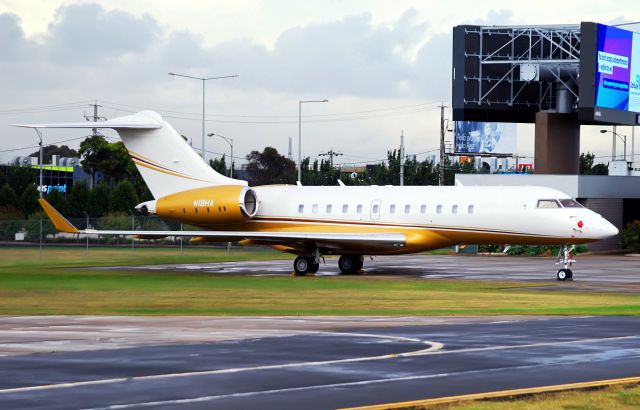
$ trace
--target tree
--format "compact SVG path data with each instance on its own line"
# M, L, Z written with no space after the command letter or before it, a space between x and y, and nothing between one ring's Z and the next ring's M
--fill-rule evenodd
M595 155L592 153L580 153L580 167L579 172L583 175L608 175L608 165L600 163L594 165Z
M24 190L20 196L19 205L20 210L26 219L35 212L40 209L39 203L37 201L39 194L38 190L35 184L31 184Z
M83 181L79 181L74 184L71 190L68 198L70 209L70 216L75 217L80 217L84 215L88 208L89 200L89 190L87 184Z
M222 175L227 175L227 169L225 155L223 154L221 158L217 159L209 160L209 163L211 167L212 168L217 172Z
M82 141L80 145L79 154L82 156L81 165L84 170L92 176L93 183L95 184L95 173L102 170L102 163L108 158L109 152L108 143L104 137L100 135L93 135Z
M266 146L262 153L253 150L247 157L248 162L247 167L248 178L252 186L259 185L285 183L294 183L296 176L295 177L296 170L295 163L291 160L279 154L275 148Z
M133 185L129 181L125 180L119 183L114 191L110 203L110 208L112 212L125 212L130 210L137 205L138 201L137 195Z
M593 166L595 155L592 153L581 153L579 158L580 164L579 169L579 173L585 175L591 174L591 171Z
M89 196L87 209L87 213L92 216L98 217L103 215L109 211L110 205L110 199L112 191L108 185L104 183L99 183L94 189L90 191Z
M43 147L43 163L51 163L52 155L58 155L61 157L79 157L78 151L72 149L66 145L56 146L58 145L48 145ZM39 150L29 155L29 156L34 157L39 157Z
M609 171L608 170L608 164L598 163L591 168L591 174L594 175L608 175Z
M0 189L0 209L7 211L18 211L18 198L15 192L12 187L8 184L4 184Z
M64 194L60 193L58 190L54 189L46 195L46 199L57 211L63 215L67 215L70 213L69 204L67 199Z

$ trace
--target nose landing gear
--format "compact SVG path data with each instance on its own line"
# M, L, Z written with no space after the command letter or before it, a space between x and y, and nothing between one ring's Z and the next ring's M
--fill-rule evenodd
M572 280L573 276L572 270L569 267L575 263L575 259L573 259L573 255L574 245L569 248L566 244L562 246L557 257L556 265L561 264L563 265L563 268L557 271L557 280L564 281L569 279Z

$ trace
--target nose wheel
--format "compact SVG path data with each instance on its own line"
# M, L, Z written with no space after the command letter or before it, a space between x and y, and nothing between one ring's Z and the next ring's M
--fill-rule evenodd
M573 253L574 247L569 248L569 246L565 244L561 248L558 254L556 265L561 264L563 265L563 268L557 271L557 280L561 281L572 280L573 276L572 270L569 268L575 263L575 259L573 257Z
M561 269L557 271L557 280L564 281L568 279L572 279L573 277L573 275L571 269Z

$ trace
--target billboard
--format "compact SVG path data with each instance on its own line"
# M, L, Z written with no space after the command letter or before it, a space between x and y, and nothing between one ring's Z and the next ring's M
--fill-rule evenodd
M626 111L640 112L640 92L639 88L640 78L640 34L618 28L598 24L598 34L596 84L595 106Z
M455 121L455 138L454 145L455 153L505 154L511 154L516 152L517 138L515 123L482 122L464 121Z
M616 27L593 23L582 23L582 40L580 70L580 119L607 123L633 125L638 124L638 115L640 111L640 33L636 33Z

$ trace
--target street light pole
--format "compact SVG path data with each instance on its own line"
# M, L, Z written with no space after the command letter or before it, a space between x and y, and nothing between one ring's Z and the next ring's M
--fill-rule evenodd
M34 128L39 138L39 193L39 198L43 198L43 143L42 134L39 129L35 128Z
M626 135L620 134L615 131L615 125L614 127L614 131L603 129L600 130L600 133L612 133L613 141L612 155L612 159L614 162L617 158L616 145L616 138L620 138L622 140L623 144L623 158L626 162L627 157L626 153L627 137ZM633 158L632 156L632 160L633 162ZM633 139L632 142L633 144Z
M298 147L298 181L301 182L301 112L303 103L325 103L329 101L326 99L322 100L299 100L299 117L298 126L299 130Z
M227 76L209 77L198 77L181 74L170 72L167 74L174 76L182 77L202 81L202 146L201 151L203 160L205 160L205 98L205 82L209 80L223 79L228 78L236 78L240 76L236 74Z
M226 137L222 135L215 133L210 133L206 135L210 136L208 137L216 136L221 138L225 140L230 146L231 155L230 160L230 178L233 178L233 158L234 160L233 153L233 147L234 143L233 142L233 138Z

